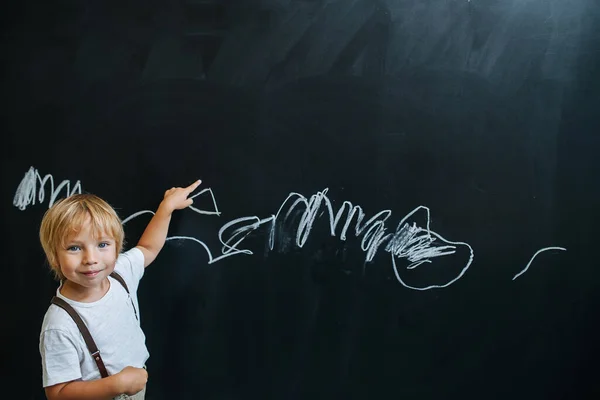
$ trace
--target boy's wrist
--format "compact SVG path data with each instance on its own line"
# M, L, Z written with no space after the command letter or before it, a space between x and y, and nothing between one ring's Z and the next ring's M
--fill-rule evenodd
M105 378L108 382L107 383L113 396L116 396L120 394L125 392L125 387L122 377L123 379L123 374L120 372L118 373Z
M171 206L163 200L159 205L155 214L156 216L163 217L168 217L172 214L174 210L172 206Z

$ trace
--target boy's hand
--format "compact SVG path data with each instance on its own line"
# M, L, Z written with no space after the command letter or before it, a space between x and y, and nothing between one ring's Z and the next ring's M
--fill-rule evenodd
M164 208L167 212L171 213L175 210L183 209L189 206L193 203L193 199L188 197L200 184L202 180L198 180L186 188L174 187L166 191L164 195L164 198L161 204L161 208Z
M121 392L130 395L134 395L139 392L145 387L148 378L148 374L146 370L142 368L137 368L129 366L120 371L116 376L119 378L119 387Z

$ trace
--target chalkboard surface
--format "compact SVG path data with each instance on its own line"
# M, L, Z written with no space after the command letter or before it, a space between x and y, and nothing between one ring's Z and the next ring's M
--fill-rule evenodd
M3 388L14 387L23 399L43 399L38 341L42 317L57 286L45 264L37 234L42 214L55 200L76 192L94 192L113 204L125 222L127 248L134 245L167 188L204 180L193 207L175 214L164 250L146 272L139 290L142 324L150 353L147 399L599 399L600 269L595 250L598 246L600 151L600 9L597 0L371 0L115 1L87 2L63 1L12 2L3 13L2 206L4 300L2 326Z

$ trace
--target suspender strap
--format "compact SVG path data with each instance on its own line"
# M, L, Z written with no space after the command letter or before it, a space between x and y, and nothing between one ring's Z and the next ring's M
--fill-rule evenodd
M117 272L114 271L109 275L118 281L120 282L120 283L124 288L128 294L130 298L134 312L136 319L140 320L139 319L138 316L137 311L133 302L133 300L130 295L127 285L125 281Z
M102 359L99 351L87 327L79 315L67 302L60 298L54 296L52 299L52 303L64 309L73 319L77 325L91 354L95 361L97 365L100 372L102 378L108 377L108 373Z
M129 295L129 291L127 285L125 281L117 272L114 271L109 275L118 281L124 288Z

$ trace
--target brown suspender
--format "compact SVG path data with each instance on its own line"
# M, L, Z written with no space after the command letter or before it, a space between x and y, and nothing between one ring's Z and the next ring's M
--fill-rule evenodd
M63 308L73 319L77 325L89 350L97 365L102 378L108 377L108 373L101 357L100 353L87 327L77 312L64 300L56 296L51 299L51 303ZM125 289L128 294L130 294L127 286L124 280L117 272L114 272L109 275L117 280ZM137 312L133 303L133 300L131 299L136 319L138 319Z
M112 271L114 272L110 274L110 276L117 280L124 288L128 294L129 295L130 295L129 291L124 279L116 272ZM132 299L130 297L132 305L136 319L138 319L139 321L136 309Z

